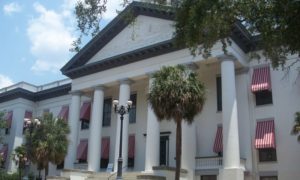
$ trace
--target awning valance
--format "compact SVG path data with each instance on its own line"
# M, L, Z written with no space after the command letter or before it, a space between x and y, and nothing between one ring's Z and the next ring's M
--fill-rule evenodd
M222 130L222 126L220 126L217 128L216 137L215 135L215 140L213 148L213 150L216 154L217 153L223 152L223 142L222 138L223 140Z
M256 92L266 90L271 90L271 84L270 71L270 67L268 66L264 67L255 68L253 72L252 79L251 87L251 91L255 93Z
M91 103L92 102L84 102L81 107L80 114L80 120L89 121L90 119Z
M255 138L255 147L256 149L271 148L276 148L275 137L275 127L274 120L268 120L266 121L261 121L257 122Z
M25 113L24 118L27 119L31 119L32 117L32 111L25 111Z
M109 159L109 154L110 146L109 148L110 144L110 138L108 137L104 137L103 139L102 137L101 148L101 158L104 159Z
M128 144L128 158L134 158L135 154L135 135L129 135Z
M66 105L62 107L58 115L58 118L62 119L66 121L68 120L69 111L69 107L70 106Z
M82 139L84 140L81 140L77 148L77 159L80 160L78 159L83 160L87 160L88 146L88 140L86 139Z

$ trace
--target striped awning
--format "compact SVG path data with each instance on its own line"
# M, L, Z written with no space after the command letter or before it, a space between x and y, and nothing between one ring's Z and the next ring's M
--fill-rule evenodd
M128 144L128 158L134 158L135 154L135 135L129 135L129 137L128 141L129 139Z
M276 148L275 137L275 127L274 120L268 120L266 121L261 121L257 122L255 138L255 147L256 149L271 148Z
M69 111L69 107L70 106L66 105L62 107L58 115L58 118L62 119L66 121L68 120Z
M103 139L102 137L101 148L101 158L104 159L109 159L110 142L110 138L108 137L104 137Z
M25 111L25 113L24 118L27 119L31 119L32 117L32 111Z
M0 152L1 155L4 161L6 161L8 152L8 145L6 144L4 144L1 149Z
M251 90L252 92L256 92L266 90L271 90L271 84L270 71L270 67L268 66L264 67L255 68L253 72L252 79Z
M213 150L216 154L217 153L223 152L223 143L222 138L223 140L222 130L222 126L218 126L215 138L214 147L213 145Z
M88 146L88 140L86 139L82 139L84 140L81 140L77 148L77 159L80 160L78 159L83 160L87 160Z
M7 112L5 119L6 120L6 124L7 126L5 127L10 128L11 128L13 113L13 111L8 111L10 112Z
M91 108L91 102L84 102L82 106L81 105L80 116L80 120L88 121L90 120Z

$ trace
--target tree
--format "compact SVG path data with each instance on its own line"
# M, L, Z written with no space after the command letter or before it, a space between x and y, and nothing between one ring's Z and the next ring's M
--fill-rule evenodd
M0 112L0 144L2 144L4 134L5 130L7 127L7 122L5 118L5 112L1 111ZM0 153L0 166L1 168L4 164L5 160L3 159L3 155L4 154Z
M69 132L69 128L67 124L64 120L60 119L55 119L51 113L45 113L42 119L40 120L41 124L31 129L26 129L26 138L27 146L29 143L29 159L37 165L39 171L45 169L45 178L48 174L48 166L49 162L57 165L63 162L64 158L67 153L68 144L67 135Z
M169 121L174 120L176 124L176 169L175 180L179 180L180 175L181 161L181 146L182 122L185 121L191 124L194 120L194 116L201 111L205 101L205 88L201 81L198 80L196 74L190 71L181 65L178 65L174 67L164 67L153 75L154 80L151 86L149 97L149 101L153 110L157 117L159 121L165 120Z
M14 162L15 162L18 167L19 173L19 179L21 180L22 178L22 171L24 170L27 160L28 162L26 147L25 145L21 145L14 149L14 152L12 154L12 158Z
M295 122L291 132L292 135L298 135L297 139L300 143L300 112L296 112L295 115Z

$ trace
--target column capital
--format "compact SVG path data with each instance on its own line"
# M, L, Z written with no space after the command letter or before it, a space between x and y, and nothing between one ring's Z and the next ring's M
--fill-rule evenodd
M121 84L128 84L129 85L133 83L133 81L128 78L123 78L125 79L120 79L119 82Z
M224 54L216 57L221 61L235 61L238 59L234 56L229 54L229 55Z
M95 90L105 90L106 87L103 85L95 85L97 86L93 86L92 89Z
M76 95L80 96L82 93L82 92L78 90L73 90L75 91L71 91L68 93L72 95Z

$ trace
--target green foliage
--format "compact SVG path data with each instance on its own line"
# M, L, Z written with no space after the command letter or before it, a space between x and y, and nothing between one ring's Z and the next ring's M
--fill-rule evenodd
M31 161L37 165L39 170L46 169L46 175L48 170L48 163L50 162L54 164L59 164L63 161L65 156L67 153L68 144L67 135L69 132L69 128L67 124L64 120L60 119L55 119L51 113L46 113L41 120L40 119L41 124L35 127L30 130L30 128L26 129L26 138L27 146L29 149L29 157Z
M25 168L25 164L28 159L27 156L27 151L25 145L21 145L14 149L14 151L11 156L12 156L13 162L14 160L17 165L18 165L19 169L21 169Z
M17 172L12 174L8 174L5 170L0 170L0 180L19 180L20 178L19 179L19 174Z
M150 92L149 97L149 101L153 109L159 120L165 119L170 120L172 119L177 120L185 119L189 122L192 122L195 115L201 111L205 101L205 88L202 82L198 80L196 74L188 70L182 65L179 65L174 67L164 67L153 75L154 80Z
M190 48L193 54L198 53L209 56L213 45L220 40L222 42L224 51L226 54L226 48L230 43L228 38L231 34L232 28L237 21L245 26L251 34L258 34L261 39L259 46L263 51L263 53L272 63L273 67L283 67L286 65L287 55L292 54L299 56L296 61L299 61L300 43L300 34L298 33L300 26L300 1L292 0L263 1L257 0L251 1L247 0L231 1L227 0L223 1L213 0L182 0L176 12L176 25L175 23L177 43L184 45Z
M296 112L295 114L295 118L294 125L291 132L292 135L296 135L298 136L297 138L300 143L300 112Z

